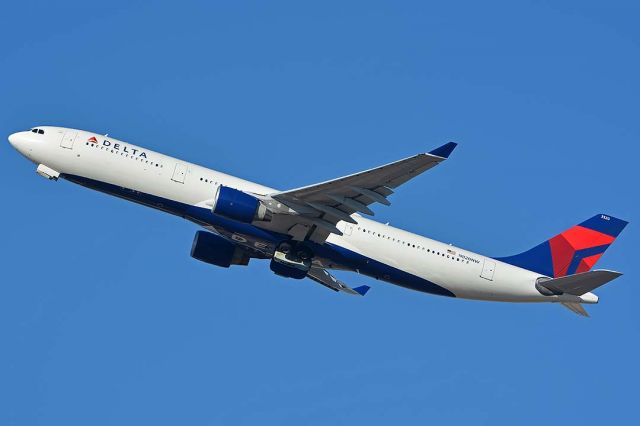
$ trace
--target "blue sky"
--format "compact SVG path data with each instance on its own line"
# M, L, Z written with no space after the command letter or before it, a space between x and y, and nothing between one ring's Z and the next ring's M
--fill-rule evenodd
M6 143L0 143L3 237L0 241L0 425L268 424L459 424L622 423L636 416L640 327L637 310L637 182L640 37L637 2L438 2L192 2L21 2L4 3L1 28L0 134L6 135L41 123L74 127L103 133L284 190L343 175L431 149L452 139L460 144L449 161L396 191L390 207L376 207L376 218L399 227L497 257L519 252L597 213L607 213L632 222L598 264L626 274L598 292L602 300L585 320L556 305L516 305L455 300L418 293L355 275L339 275L350 284L373 286L365 299L336 294L314 284L277 278L263 261L227 270L207 266L188 257L196 225L64 182L46 182Z

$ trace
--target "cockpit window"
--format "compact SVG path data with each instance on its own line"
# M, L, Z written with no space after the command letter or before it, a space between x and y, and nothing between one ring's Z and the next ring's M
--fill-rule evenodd
M45 133L44 130L40 129L33 128L35 129L31 129L31 132L39 134L43 134Z
M38 129L38 133L40 134L44 134L45 133L44 130L40 129Z

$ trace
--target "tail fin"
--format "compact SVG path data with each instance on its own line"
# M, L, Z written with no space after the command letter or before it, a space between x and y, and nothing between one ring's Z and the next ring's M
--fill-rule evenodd
M621 232L628 222L608 215L599 214L565 231L529 250L513 256L497 258L497 260L540 273L546 276L556 278L578 273L589 271Z

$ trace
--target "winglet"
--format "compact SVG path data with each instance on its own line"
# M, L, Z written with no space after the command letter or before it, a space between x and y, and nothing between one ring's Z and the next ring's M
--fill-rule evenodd
M353 288L353 290L362 296L367 295L365 294L369 291L370 287L366 285L362 285L364 286L361 286Z
M429 152L430 155L438 156L444 158L448 158L457 145L457 143L453 142L449 142Z

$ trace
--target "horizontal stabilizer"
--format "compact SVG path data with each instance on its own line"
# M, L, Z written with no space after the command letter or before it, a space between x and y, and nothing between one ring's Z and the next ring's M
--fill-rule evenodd
M579 303L567 302L563 302L562 305L573 312L581 316L585 317L589 317L588 313L583 306Z
M538 284L556 293L564 293L579 296L583 295L605 284L622 275L622 273L608 270L595 270L548 280Z

